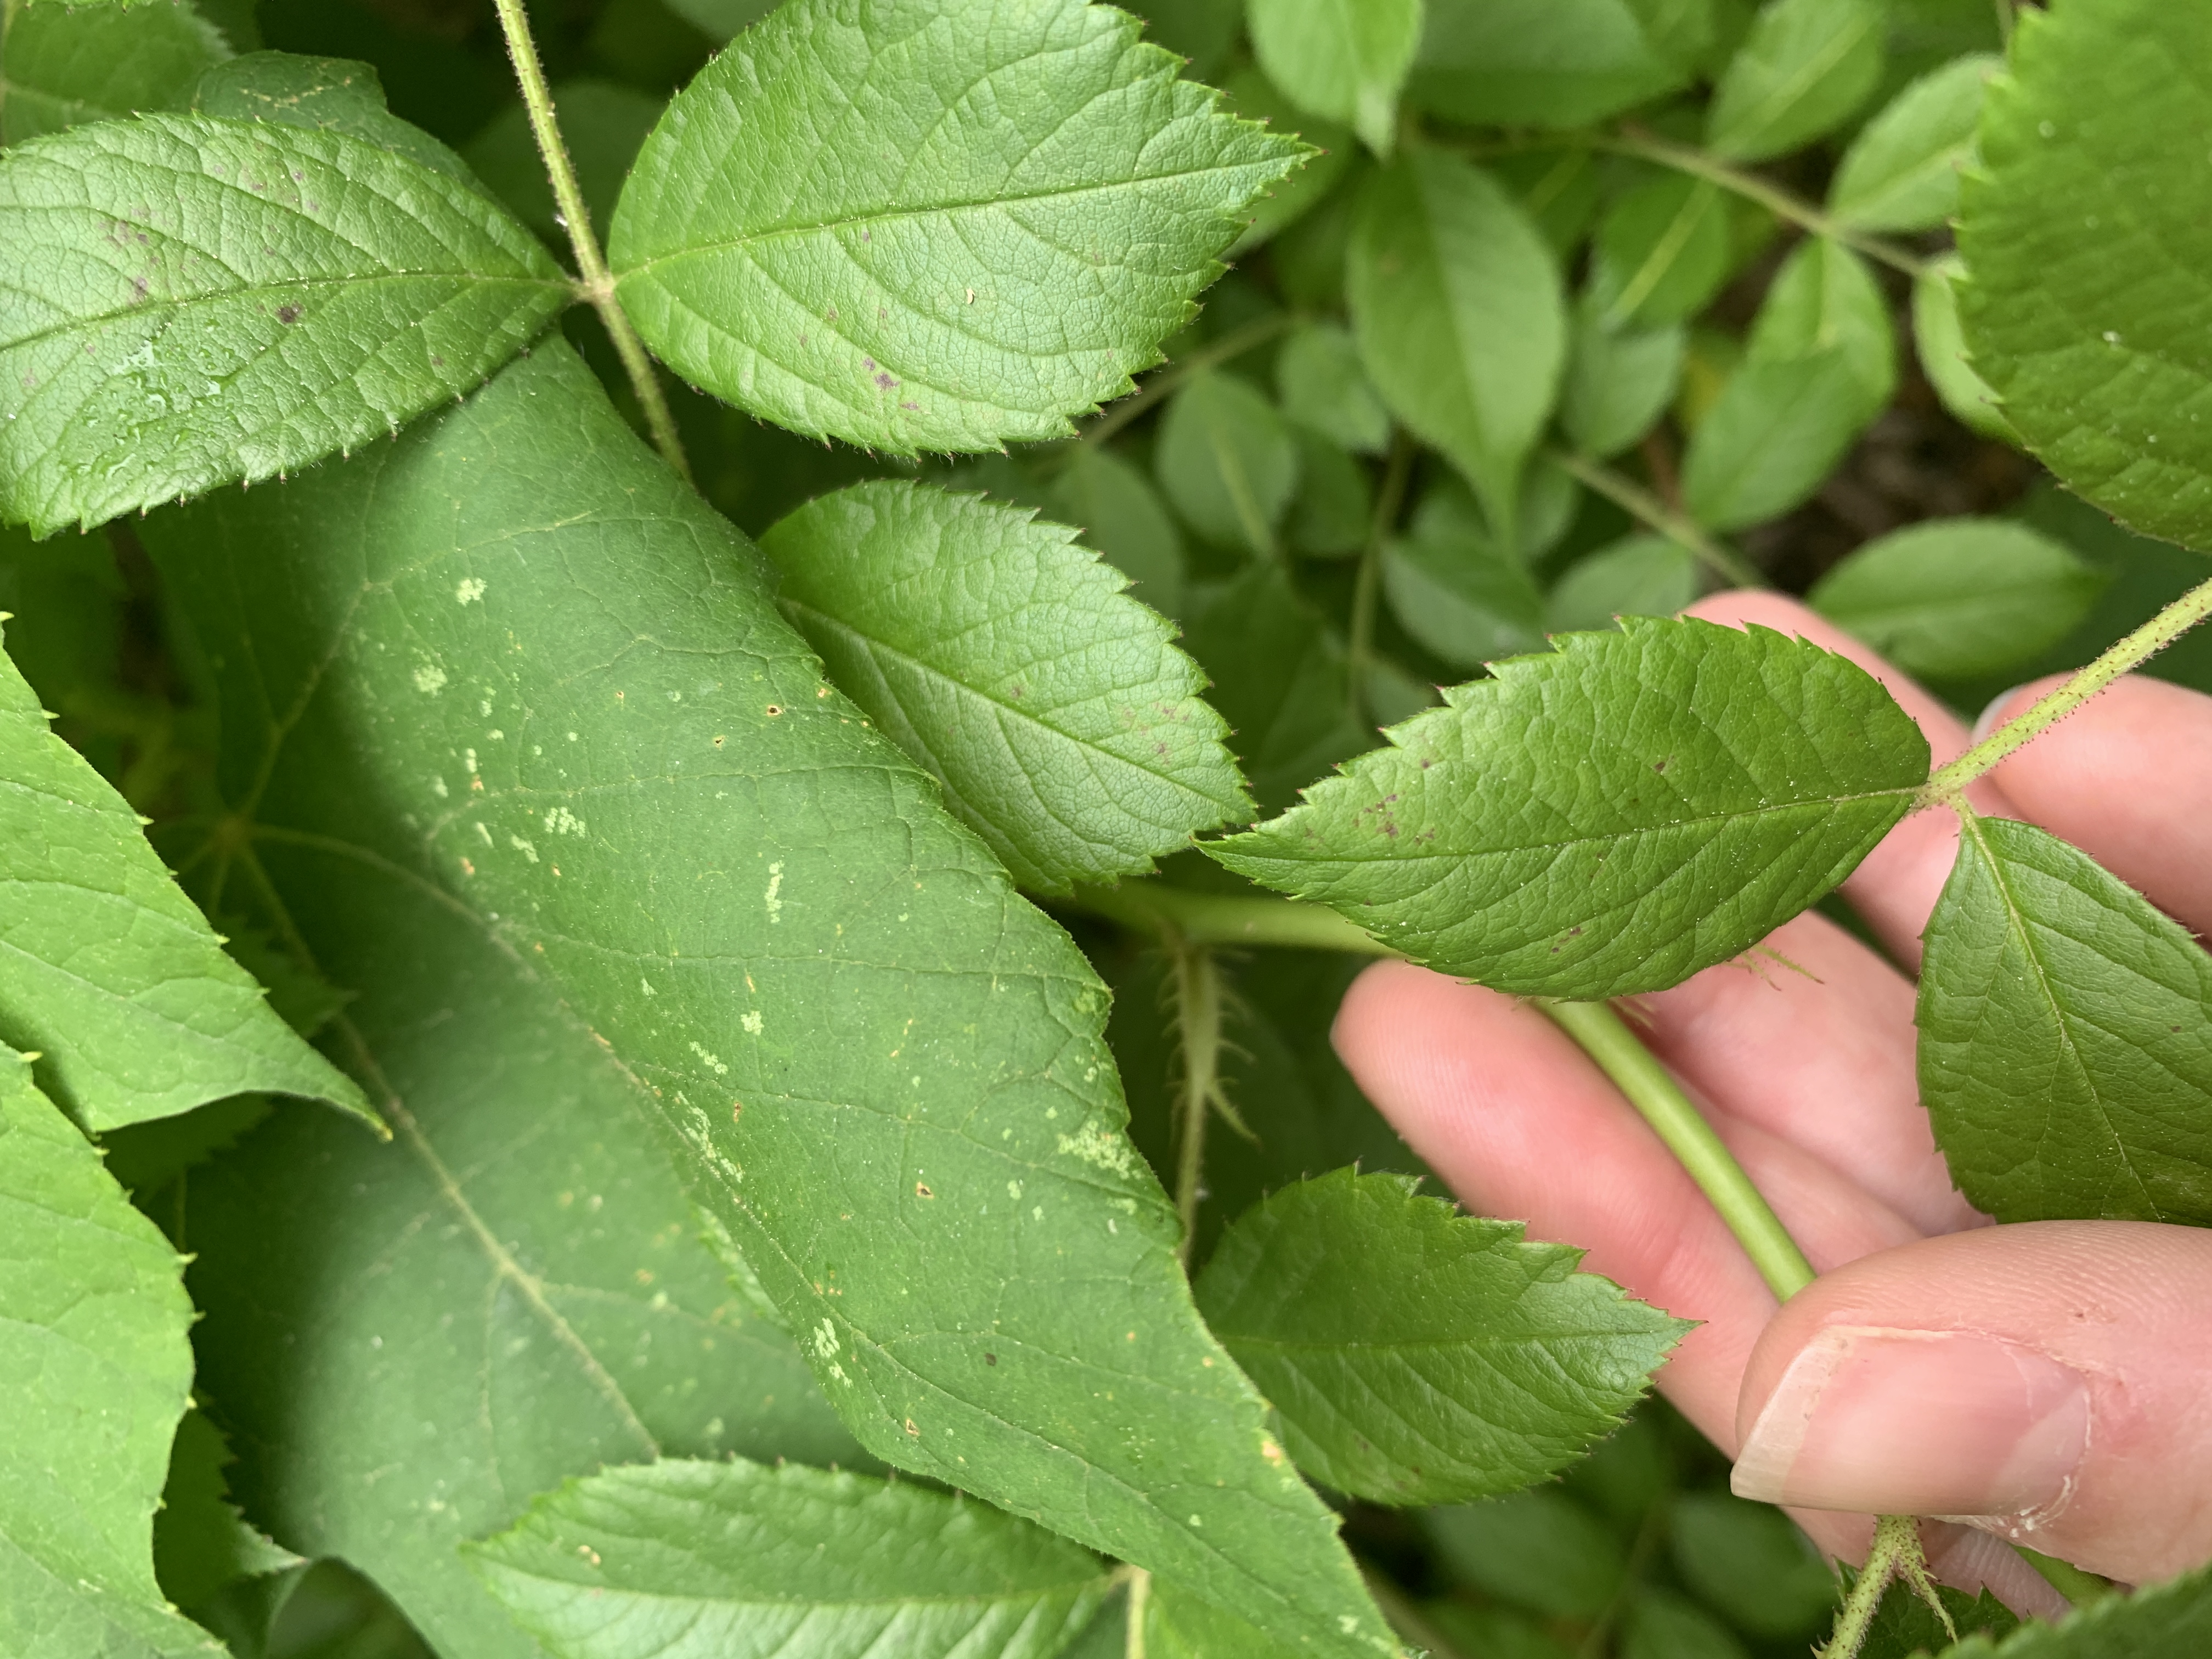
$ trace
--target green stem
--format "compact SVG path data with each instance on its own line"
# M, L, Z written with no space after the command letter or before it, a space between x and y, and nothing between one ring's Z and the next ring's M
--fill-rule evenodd
M1757 1188L1673 1077L1607 1004L1538 1000L1535 1006L1572 1038L1609 1077L1667 1146L1720 1214L1778 1298L1785 1301L1814 1280L1814 1272Z
M1124 1659L1146 1659L1147 1641L1146 1630L1152 1576L1143 1568L1130 1568L1127 1595L1125 1606L1125 1634Z
M2212 614L2212 580L2182 596L2023 712L1954 761L1936 770L1916 798L1917 808L1957 802L1967 786L2054 724L2065 718L2121 677L2145 662Z
M1957 1641L1957 1632L1928 1574L1916 1519L1908 1516L1886 1516L1877 1518L1874 1541L1864 1565L1838 1613L1830 1640L1816 1651L1815 1659L1855 1659L1867 1638L1872 1621L1890 1584L1902 1576L1936 1612L1952 1644Z
M614 280L602 252L580 186L556 119L551 94L535 46L523 0L494 0L535 138L545 165L561 218L568 232L580 275L578 293L596 309L609 333L642 410L653 442L671 466L689 483L693 478L664 390L646 348L617 298Z
M1740 169L1698 149L1670 142L1635 126L1596 139L1597 147L1656 163L1708 181L1767 209L1777 216L1811 233L1844 244L1909 276L1918 277L1929 263L1899 245L1847 226L1812 204L1756 174Z
M1628 477L1591 458L1559 450L1549 451L1549 459L1584 485L1620 507L1651 530L1678 544L1733 586L1763 589L1771 584L1743 555Z
M1105 410L1083 431L1081 441L1088 445L1103 444L1116 434L1193 374L1235 359L1285 331L1302 319L1297 313L1278 312L1245 325L1180 359L1152 375L1136 392Z
M1366 680L1374 653L1373 643L1383 548L1402 511L1416 449L1408 434L1401 428L1394 431L1389 459L1358 569L1348 634L1346 667L1350 708L1353 722L1364 729L1370 725Z
M1173 972L1182 1061L1176 1201L1183 1231L1177 1250L1178 1261L1188 1267L1194 1243L1200 1197L1206 1127L1218 1088L1218 1066L1222 1039L1222 991L1218 966L1212 948L1185 940L1173 949Z
M2014 0L1994 0L2001 44L2008 48L2015 23Z
M1272 896L1196 892L1151 881L1132 881L1110 888L1079 887L1062 904L1138 931L1201 946L1265 946L1336 951L1370 956L1389 956L1395 952L1331 908Z

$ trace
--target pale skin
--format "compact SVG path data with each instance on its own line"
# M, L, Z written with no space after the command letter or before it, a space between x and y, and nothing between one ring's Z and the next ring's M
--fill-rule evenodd
M1633 1110L1557 1026L1515 1000L1398 962L1376 963L1352 987L1334 1026L1337 1049L1371 1099L1473 1211L1528 1220L1530 1236L1587 1248L1585 1265L1674 1313L1701 1321L1660 1376L1661 1389L1737 1464L1738 1491L1786 1504L1826 1548L1863 1555L1874 1511L1975 1517L1970 1526L1929 1528L1938 1574L2047 1613L2064 1605L1994 1534L2127 1583L2151 1582L2212 1557L2212 1230L2093 1221L1992 1227L1954 1190L1917 1097L1911 981L1835 924L1810 913L1776 931L1767 949L1624 1009L1692 1093L1823 1277L1780 1309L1718 1217ZM2130 676L2003 763L1968 793L1979 811L2034 822L2087 851L2202 937L2212 934L2212 696ZM1957 819L1935 809L1901 823L1845 884L1844 893L1899 963L1917 964L1920 933L1951 866ZM1880 677L1926 732L1939 765L1969 747L1970 732L1929 694L1799 605L1773 594L1724 593L1692 608L1711 621L1770 625L1846 653ZM2020 712L2052 681L2007 696L1984 725Z

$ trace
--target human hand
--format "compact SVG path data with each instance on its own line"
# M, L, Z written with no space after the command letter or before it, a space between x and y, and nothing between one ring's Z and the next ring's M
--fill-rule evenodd
M1595 1066L1549 1020L1516 1000L1395 961L1368 969L1346 997L1334 1032L1338 1050L1371 1100L1473 1210L1528 1221L1530 1236L1586 1247L1586 1265L1668 1310L1700 1321L1662 1375L1661 1389L1736 1463L1738 1492L1788 1504L1825 1548L1862 1555L1872 1512L1972 1517L1929 1540L1941 1574L2032 1609L2055 1606L2053 1593L1990 1533L2130 1582L2160 1578L2212 1556L2212 1231L2111 1221L1990 1227L1954 1189L1917 1097L1911 981L1832 921L1808 912L1777 931L1759 951L1630 1005L1650 1045L1687 1086L1823 1277L1781 1310L1704 1195ZM2212 697L2131 677L2011 757L1968 792L1979 811L2035 822L2089 853L2193 930L2212 933ZM1957 820L1936 810L1905 820L1848 880L1844 891L1897 961L1917 965L1921 931L1953 864ZM1965 750L1971 736L1933 697L1802 606L1775 595L1732 592L1704 600L1692 614L1804 635L1875 672L1924 729L1939 764ZM2008 719L2048 687L2014 692L1995 714Z

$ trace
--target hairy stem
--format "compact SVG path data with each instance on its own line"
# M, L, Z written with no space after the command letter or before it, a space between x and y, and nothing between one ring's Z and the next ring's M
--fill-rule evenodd
M2212 614L2212 581L2208 581L2181 597L2048 694L1954 761L1937 769L1920 792L1915 806L1948 805L1958 802L1966 787L2054 724L2067 717L2124 674L2134 670Z
M1583 484L1620 507L1651 530L1676 543L1733 586L1754 588L1771 586L1766 578L1743 555L1628 477L1591 458L1560 450L1549 451L1549 459Z
M1162 368L1130 395L1102 411L1098 418L1083 430L1081 441L1087 445L1103 445L1194 374L1235 359L1293 326L1301 319L1297 313L1279 312L1249 323Z
M1778 1298L1786 1301L1816 1277L1811 1266L1741 1167L1671 1075L1607 1004L1539 1000L1535 1005L1580 1046L1611 1079L1656 1133L1719 1213Z
M1756 204L1808 232L1844 244L1911 276L1921 276L1928 262L1893 242L1849 228L1816 207L1759 175L1735 167L1697 148L1674 143L1632 125L1598 140L1599 147L1659 164L1708 181Z
M580 275L579 294L591 303L606 327L642 410L655 447L688 483L693 478L665 392L647 349L620 305L555 112L551 94L534 44L523 0L494 0L538 147L545 163L559 214L568 232Z
M1370 722L1365 682L1374 653L1373 642L1383 546L1396 526L1404 502L1415 452L1413 441L1401 428L1395 429L1384 477L1375 503L1369 533L1360 555L1349 626L1346 660L1348 695L1352 720L1364 730Z
M1928 1575L1916 1520L1909 1516L1885 1516L1877 1519L1875 1539L1865 1564L1839 1612L1829 1641L1816 1651L1816 1659L1855 1659L1866 1640L1874 1617L1890 1584L1901 1577L1933 1607L1952 1643L1957 1640L1956 1628Z
M1222 1040L1222 990L1218 966L1212 948L1184 939L1175 945L1172 956L1177 1022L1181 1041L1182 1074L1178 1104L1180 1123L1175 1202L1183 1227L1176 1256L1187 1268L1194 1242L1196 1220L1201 1196L1206 1131L1219 1088L1218 1066Z

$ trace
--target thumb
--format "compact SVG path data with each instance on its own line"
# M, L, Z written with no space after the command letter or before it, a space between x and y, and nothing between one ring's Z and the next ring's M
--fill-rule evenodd
M1821 1279L1788 1303L1760 1336L1744 1377L1737 1416L1742 1442L1733 1486L1744 1497L1809 1508L1949 1516L2127 1583L2160 1579L2212 1557L2212 1231L2131 1222L2051 1222L1990 1228L1921 1241L1861 1259Z

